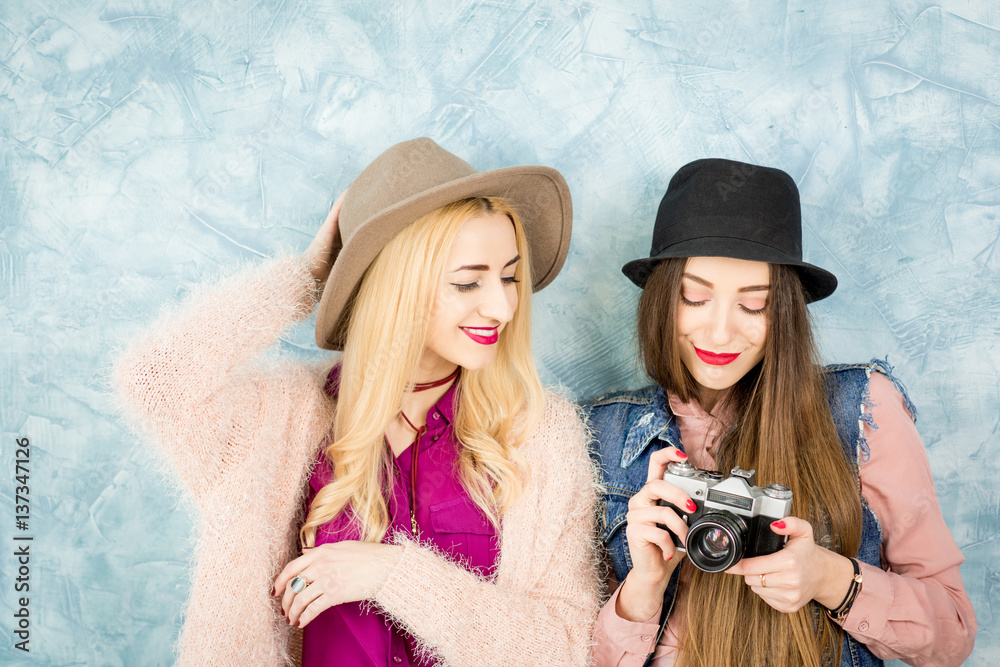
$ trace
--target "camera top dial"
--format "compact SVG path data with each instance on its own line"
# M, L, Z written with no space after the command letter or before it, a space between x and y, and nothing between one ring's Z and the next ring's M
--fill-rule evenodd
M670 462L667 469L669 473L684 477L690 477L699 471L690 462L685 461L681 462Z
M787 500L792 498L792 490L785 486L778 484L772 484L764 488L764 494L771 498L782 500Z

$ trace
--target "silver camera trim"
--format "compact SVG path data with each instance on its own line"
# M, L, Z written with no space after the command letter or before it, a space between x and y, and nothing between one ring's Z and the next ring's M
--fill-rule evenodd
M701 504L700 516L713 512L725 511L745 519L747 523L755 516L762 516L781 518L788 516L791 510L792 492L786 487L776 484L761 488L755 485L755 471L734 467L728 478L719 480L720 473L695 468L690 462L670 462L663 477ZM746 508L719 499L720 494L748 501L750 507ZM676 547L678 551L687 553L686 540L684 544ZM688 514L681 514L682 519L688 524Z

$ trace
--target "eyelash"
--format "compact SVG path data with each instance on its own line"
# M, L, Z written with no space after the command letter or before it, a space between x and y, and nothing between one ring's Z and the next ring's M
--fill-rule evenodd
M752 315L763 315L766 311L766 303L764 308L754 310L747 308L741 305L740 308L746 313ZM705 301L694 302L687 299L682 295L680 298L682 304L693 307L701 306L705 304Z
M451 284L460 292L470 292L480 287L480 283L477 281L475 282L462 284L456 283ZM513 277L502 277L501 281L505 286L519 283L520 281Z

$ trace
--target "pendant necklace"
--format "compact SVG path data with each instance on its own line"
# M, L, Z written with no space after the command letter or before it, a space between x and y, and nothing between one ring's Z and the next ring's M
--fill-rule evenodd
M400 414L405 422L417 434L411 449L411 466L409 504L411 523L411 530L414 537L418 536L418 527L416 517L417 500L416 496L417 466L420 442L421 437L427 430L426 423L418 429L401 409ZM455 379L461 370L460 365L448 376L442 379L424 383L414 383L412 391L417 392L424 391L444 385Z

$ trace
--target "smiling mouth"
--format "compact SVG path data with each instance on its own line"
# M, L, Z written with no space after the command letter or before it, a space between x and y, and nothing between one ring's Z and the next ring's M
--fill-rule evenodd
M695 351L698 357L707 364L719 366L728 365L737 359L741 353L716 353L700 349L695 347Z
M482 345L491 345L497 343L499 336L499 327L483 328L460 327L465 334L475 342Z

